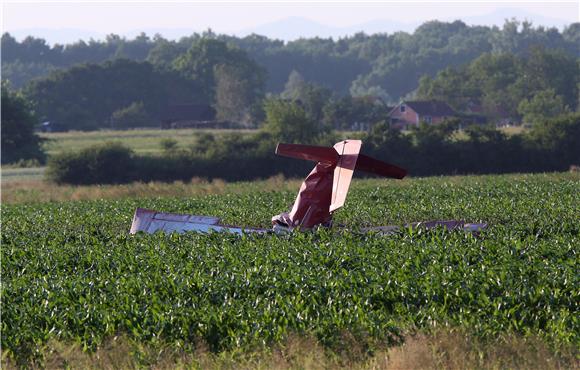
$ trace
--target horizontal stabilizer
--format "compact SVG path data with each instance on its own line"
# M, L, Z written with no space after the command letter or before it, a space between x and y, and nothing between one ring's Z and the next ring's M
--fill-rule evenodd
M374 158L361 154L359 154L358 159L356 165L356 170L360 170L365 172L372 173L383 176L388 177L399 179L404 178L407 174L406 170L397 166L383 162Z
M278 143L275 153L278 155L293 158L313 161L318 162L325 162L331 164L337 164L339 156L334 148L326 147L295 144Z

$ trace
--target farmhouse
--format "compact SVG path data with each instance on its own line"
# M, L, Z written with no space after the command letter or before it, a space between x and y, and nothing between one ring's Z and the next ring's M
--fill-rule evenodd
M424 122L428 124L436 124L442 122L444 119L457 116L457 114L447 103L433 100L431 101L409 101L400 103L391 110L388 115L392 126L398 128L407 128L411 126L417 126L420 122Z

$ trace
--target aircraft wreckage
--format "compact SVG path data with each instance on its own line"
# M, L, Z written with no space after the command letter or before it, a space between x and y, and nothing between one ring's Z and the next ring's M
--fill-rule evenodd
M332 227L332 215L344 205L353 175L354 171L358 170L390 178L401 179L407 175L407 170L360 153L362 140L344 140L331 147L279 143L275 151L277 155L316 162L315 166L303 182L291 210L272 217L272 229L265 229L233 226L221 224L218 217L169 213L139 208L135 212L130 232L134 234L140 231L150 233L161 231L169 233L190 231L206 233L211 231L237 233L284 233L294 229L307 230L317 227ZM404 226L414 228L422 227L429 228L442 227L449 230L463 230L476 233L488 227L486 223L469 223L457 220L415 222ZM363 231L375 231L385 233L397 231L398 226L377 226L363 229Z

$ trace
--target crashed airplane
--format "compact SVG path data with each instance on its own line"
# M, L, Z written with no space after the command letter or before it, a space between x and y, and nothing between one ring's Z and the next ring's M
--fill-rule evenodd
M190 231L206 233L211 231L235 233L284 233L294 229L307 230L317 227L332 227L332 215L344 205L353 175L354 171L358 170L390 178L401 179L408 175L406 170L391 164L386 163L360 153L362 140L344 140L331 147L327 147L293 144L277 144L276 155L317 162L315 166L302 184L291 210L272 217L272 229L265 229L222 225L219 218L207 216L167 213L139 208L135 211L130 231L131 235L140 232L153 233L159 231L170 233L175 232L181 233ZM404 226L414 228L422 227L429 228L442 227L449 230L463 230L476 233L486 228L488 224L480 223L468 223L456 220L417 222ZM400 228L396 226L378 226L363 229L366 231L375 231L383 233L391 233Z

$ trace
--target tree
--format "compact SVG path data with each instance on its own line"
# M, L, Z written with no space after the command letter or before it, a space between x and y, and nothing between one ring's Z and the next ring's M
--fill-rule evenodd
M434 79L426 75L419 80L419 86L417 92L417 98L421 100L435 100L444 101L458 111L463 111L467 109L470 102L474 100L478 100L481 94L481 90L471 88L469 77L466 68L446 68L438 73Z
M34 159L42 162L46 158L41 146L41 139L34 132L34 127L37 121L35 116L30 107L30 104L19 94L12 92L4 82L1 88L1 163L10 163L22 160Z
M537 125L541 124L550 118L553 118L563 114L569 111L568 107L564 103L563 97L556 94L554 89L547 89L536 93L531 99L522 100L518 107L518 111L523 117L523 121L530 124Z
M578 88L580 84L580 63L561 51L546 50L540 47L530 47L527 54L523 56L512 54L485 54L474 60L467 66L442 70L433 78L425 76L421 79L417 94L420 99L436 99L446 101L457 110L465 111L473 107L482 108L488 116L498 118L517 118L525 112L534 113L530 103L536 94L540 94L534 103L547 99L544 106L538 105L538 110L545 110L547 114L536 113L550 117L565 111L563 105L572 110L578 105ZM546 91L551 91L558 97L555 101Z
M300 104L312 120L320 124L323 118L323 109L328 102L332 94L330 90L317 84L306 81L299 72L293 70L290 74L284 90L281 94L282 99L292 100Z
M21 88L31 79L47 76L48 74L56 69L53 65L46 63L33 63L29 62L25 63L18 61L12 62L2 62L1 70L2 72L2 79L10 82L11 86L16 89Z
M155 39L155 45L150 49L146 60L156 66L164 69L168 69L172 68L174 60L178 58L182 54L186 51L176 43L172 42L160 37Z
M263 129L276 139L284 142L293 143L314 143L321 133L321 131L316 123L307 113L301 105L297 102L271 98L265 101L264 108L266 115L266 121Z
M391 101L392 99L383 87L377 85L369 86L369 77L360 75L357 79L353 81L349 90L350 94L355 97L360 97L371 96L378 97L386 101Z
M372 96L360 97L353 97L348 96L338 99L332 99L324 108L324 116L323 123L336 129L347 130L353 129L355 122L359 128L365 128L370 127L385 120L389 112L389 108L382 100Z
M216 89L216 82L215 75L216 67L222 65L235 66L243 79L246 80L249 86L256 87L262 90L264 85L266 75L264 70L255 62L249 58L243 50L230 46L223 41L207 38L203 38L193 43L189 50L174 61L174 67L185 77L196 82L201 88L204 94L209 97L211 102L215 102Z
M129 106L115 111L111 117L112 127L116 129L125 129L129 128L153 126L157 123L148 113L145 108L143 102L132 102Z
M572 109L576 107L578 96L578 85L580 82L580 61L567 55L561 51L553 50L547 50L543 47L535 47L530 50L529 56L522 61L523 69L519 76L518 81L519 88L523 91L521 94L529 98L537 92L554 88L555 94L562 97L565 105Z
M580 136L580 113L573 113L546 120L543 124L533 126L528 135L529 141L538 149L552 154L552 159L554 163L560 163L561 169L565 169L570 165L576 165L580 164L580 145L578 145L578 139Z
M218 119L242 124L244 126L248 126L252 124L252 108L256 101L261 98L263 94L261 81L248 78L246 72L242 66L226 64L221 64L215 67L215 75L216 87L215 106Z
M46 78L35 80L25 87L26 96L35 103L35 109L42 120L56 121L70 129L89 130L111 126L110 118L113 112L124 109L136 102L142 102L145 108L151 116L158 117L171 102L181 102L187 97L186 102L193 100L198 103L206 102L207 98L199 94L199 89L195 83L184 79L176 72L156 70L150 63L119 59L114 61L97 64L78 65L66 70L54 72Z
M511 117L517 116L517 106L519 102L523 97L523 92L512 88L521 74L522 68L522 60L512 54L503 54L499 55L485 54L475 60L468 66L469 82L470 86L478 86L474 89L479 90L479 98L486 113L490 116L496 116L502 114L507 114Z
M135 173L135 167L136 163L133 151L129 148L118 142L108 142L88 147L76 152L71 151L58 153L49 158L45 175L48 180L53 181L60 184L64 183L73 184L105 184L125 183L131 180Z
M373 126L371 130L366 134L363 140L365 144L368 144L371 149L382 158L387 158L394 161L397 158L402 158L410 151L412 144L409 136L402 133L401 130L392 128L385 122L379 122Z
M307 82L306 82L301 74L295 70L292 70L288 77L288 79L285 85L284 91L280 95L283 99L299 100L307 86Z

